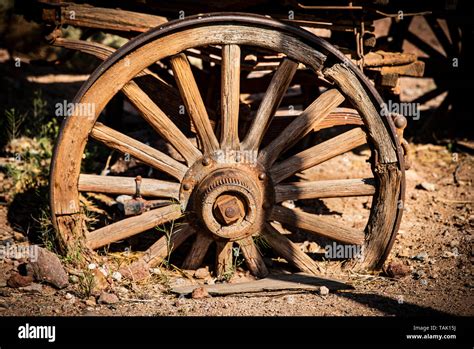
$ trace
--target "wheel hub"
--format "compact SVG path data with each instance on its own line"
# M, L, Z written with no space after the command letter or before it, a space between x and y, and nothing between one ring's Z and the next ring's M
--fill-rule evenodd
M237 239L253 234L258 223L258 217L262 210L262 200L261 191L258 185L253 180L236 169L225 169L224 168L212 172L200 182L196 189L194 201L194 208L201 222L207 230L217 237L228 239Z
M211 154L194 163L187 172L181 183L180 196L180 201L183 211L192 211L199 229L211 234L215 239L235 241L245 237L250 236L262 229L268 210L262 206L266 203L273 202L274 195L270 179L262 166L255 161L241 161L246 157L239 151L235 151L229 156L224 156L220 153Z

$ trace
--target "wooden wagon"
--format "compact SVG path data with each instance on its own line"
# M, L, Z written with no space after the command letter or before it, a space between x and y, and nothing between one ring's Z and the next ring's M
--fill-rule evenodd
M267 275L269 263L261 255L266 250L303 272L319 274L322 268L318 259L295 242L297 233L314 235L321 246L354 246L363 252L345 262L344 267L359 270L379 269L390 252L403 212L405 156L408 149L401 146L406 119L401 115L381 112L383 101L378 91L393 92L399 75L421 76L424 65L413 56L394 52L370 52L377 48L373 28L373 19L400 16L400 7L408 16L424 8L414 9L402 1L394 5L375 1L312 2L255 0L251 1L162 2L120 1L120 9L106 2L94 1L94 6L56 1L39 1L30 10L51 26L48 38L52 45L83 52L103 60L77 94L72 112L65 117L57 143L51 170L51 207L63 253L80 252L93 259L95 250L127 247L122 241L143 236L147 230L156 241L149 244L140 258L128 267L131 277L168 259L171 252L183 250L179 268L195 270L215 257L215 273L220 278L235 270L235 259L242 256L249 271L259 278ZM320 166L356 149L367 155L366 177L354 177L352 161L345 161L346 169L328 178L317 171ZM324 199L363 197L366 213L364 224L356 226L344 218L344 213L325 209ZM93 229L85 218L81 199L87 192L109 198L119 209L103 217ZM109 153L101 171L89 172L84 163L90 143L104 145L115 152ZM117 50L87 38L97 29L116 34L131 40ZM85 29L80 40L64 39L61 30L67 24ZM111 159L134 163L122 171L111 169ZM330 31L329 41L320 38ZM376 81L375 86L362 71ZM163 234L154 230L159 225Z

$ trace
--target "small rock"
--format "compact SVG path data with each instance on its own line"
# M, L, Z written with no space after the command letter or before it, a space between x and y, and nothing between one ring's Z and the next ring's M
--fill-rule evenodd
M421 278L420 283L425 286L428 284L428 280L426 279L422 279Z
M385 271L388 276L394 278L402 278L406 276L410 273L410 267L402 263L393 261L395 262L390 262Z
M23 287L19 288L23 291L31 293L36 293L41 294L43 291L43 287L41 284L37 283L32 283L32 284L25 287Z
M419 253L412 258L415 260L417 260L422 262L428 259L428 253L424 251L420 253Z
M73 284L77 284L80 281L78 276L74 275L70 275L69 278L69 282Z
M199 287L195 289L194 289L191 296L192 296L193 299L201 299L205 298L210 297L209 293L207 291L204 287Z
M455 248L453 247L458 247L459 245L459 241L457 240L452 240L449 245L451 246L449 247Z
M75 296L70 293L66 293L65 298L68 300L73 299L71 298L75 298L73 297Z
M7 282L8 287L16 288L25 287L29 285L33 282L33 280L32 276L25 276L21 275L18 273L13 273L10 277Z
M91 263L88 265L88 269L91 270L92 270L96 269L97 265L95 263Z
M130 280L137 281L141 281L149 277L150 273L149 268L146 262L141 259L138 260L130 264L125 266L120 269L120 274L121 272L122 276Z
M37 256L36 260L30 262L36 280L40 282L46 282L60 289L66 287L69 283L68 276L61 263L58 257L53 253L41 247L37 247Z
M413 277L417 280L422 278L425 277L426 274L425 273L423 270L417 270L413 272Z
M329 289L325 286L321 286L319 290L319 294L322 296L326 296L329 295Z
M102 292L98 300L99 303L102 304L114 304L118 302L119 302L119 298L114 294L112 293Z
M185 297L182 295L181 294L175 302L174 305L177 307L184 305L186 302Z
M129 292L129 291L126 287L122 286L117 286L119 287L115 287L114 290L120 297L122 297L128 294Z
M205 268L200 268L195 271L194 276L195 278L200 279L205 279L209 277L210 277L210 273L207 267Z
M98 295L104 290L109 287L109 283L104 275L101 271L97 269L94 269L90 272L92 272L93 278L94 279L93 283L93 287L92 294L97 296Z
M296 208L296 206L293 200L286 200L288 201L284 201L280 204L283 206L287 208L292 209Z
M18 242L21 242L26 241L26 237L23 234L18 232L14 232L13 235L14 240Z
M120 282L122 279L122 274L120 272L116 271L114 273L113 271L112 278L114 280Z
M422 182L415 187L418 189L422 189L427 191L432 192L436 191L436 186L434 184L427 182Z
M434 272L435 273L431 273L429 277L433 279L437 279L439 277L438 273Z
M443 258L454 258L458 256L453 252L449 251L444 251L442 255Z
M285 295L283 298L283 299L286 303L291 305L294 304L295 304L295 297L292 295Z
M95 297L92 296L90 297L86 300L85 299L85 304L90 307L92 307L96 305L96 301Z

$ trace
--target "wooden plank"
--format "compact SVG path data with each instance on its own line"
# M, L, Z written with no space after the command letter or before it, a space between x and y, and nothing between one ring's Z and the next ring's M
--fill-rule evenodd
M182 265L182 269L190 270L194 270L199 268L202 264L209 248L213 241L212 237L205 233L198 233L194 242Z
M136 107L143 117L153 128L160 135L176 149L184 158L189 166L198 160L203 155L182 132L154 102L150 98L135 82L131 81L125 85L122 90L131 103Z
M240 96L240 47L237 45L224 45L222 49L222 62L221 85L221 148L239 150L238 124Z
M323 236L342 243L358 245L363 245L365 236L363 232L348 227L346 223L338 222L333 219L317 215L304 212L300 210L295 210L280 206L274 206L271 216L271 219L286 224L306 230L317 235Z
M319 124L327 115L344 101L344 98L337 89L332 89L323 93L292 122L282 131L280 135L276 138L261 151L259 157L259 161L266 164L268 166L274 163L274 162L281 153L295 144L300 140Z
M318 292L321 286L326 286L330 291L349 290L353 289L353 287L341 281L333 279L319 277L302 273L286 274L271 275L264 279L248 282L232 284L196 285L192 285L173 287L170 292L181 295L190 295L196 288L203 287L210 295L217 296L268 292L275 291L291 291L289 290L299 291Z
M334 157L342 154L366 143L366 134L361 128L355 128L328 140L307 149L285 160L275 164L270 171L274 183L278 183L296 173L317 165Z
M280 184L275 187L275 201L280 202L290 200L324 198L345 197L366 196L375 194L375 180L372 178L365 178L363 179L344 179L317 181L297 182Z
M169 156L149 146L97 122L93 128L90 135L95 139L103 143L110 148L115 149L127 155L127 153L150 166L165 172L174 177L180 180L183 178L187 170L187 167Z
M247 237L236 242L240 247L245 259L246 264L252 274L259 278L264 278L268 274L268 270L259 251L258 250L252 237Z
M242 148L248 150L257 150L259 147L265 133L281 101L289 86L299 64L289 59L284 59L275 73L268 87L264 97L260 104L259 108L255 117L253 120L247 135L243 141Z
M133 195L136 193L136 185L135 178L131 177L110 176L106 176L87 174L80 174L78 187L79 191L90 192ZM180 184L156 179L143 178L141 182L140 191L142 196L157 197L164 197L178 199L179 195Z
M343 64L336 64L331 67L324 70L324 75L333 81L360 114L368 131L370 137L379 153L379 161L382 163L394 163L398 161L395 145L389 132L390 122L388 118L384 121L377 110L354 73L347 67Z
M277 224L273 223L267 223L264 230L261 234L276 253L278 255L282 257L298 269L303 272L316 275L321 274L320 269L317 264L296 245L283 235L283 228Z
M86 243L89 248L95 249L106 245L129 237L155 227L160 224L179 218L181 215L181 210L180 205L175 204L152 210L139 215L128 218L122 220L108 225L86 234Z
M187 58L184 54L179 54L174 56L170 60L175 79L187 110L193 122L199 137L203 145L205 153L209 153L219 149L219 144L212 128L207 112Z
M136 32L141 33L167 22L167 18L159 16L136 12L120 10L118 9L97 7L83 4L66 3L62 3L60 8L60 16L63 24L67 24L79 27L96 28L103 30L110 30L126 32ZM43 9L43 20L50 23L57 23L56 9Z

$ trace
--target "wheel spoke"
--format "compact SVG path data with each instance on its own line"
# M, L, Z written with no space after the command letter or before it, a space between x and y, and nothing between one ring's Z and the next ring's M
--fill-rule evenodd
M179 205L173 204L146 212L140 215L131 217L103 227L92 232L86 234L86 239L88 247L95 249L103 246L129 237L153 228L158 225L165 223L178 218L181 216L181 210Z
M342 134L303 151L283 161L274 165L270 172L274 183L278 183L296 173L307 169L353 149L367 142L366 133L360 128L356 128Z
M241 249L245 259L247 266L252 273L259 278L263 278L268 275L268 270L254 242L252 237L247 237L237 241L237 242Z
M182 269L186 269L193 270L197 269L201 266L203 262L207 252L211 244L214 241L209 235L202 233L196 235L196 238L193 244L182 265Z
M453 57L454 55L453 49L452 45L449 40L436 18L432 16L425 16L425 18L427 22L432 30L436 38L442 47L447 57Z
M132 195L136 193L136 185L135 178L131 177L110 176L106 176L87 174L81 174L79 178L79 183L78 185L79 191L88 192L92 192L114 194L121 194ZM178 199L180 186L178 183L175 183L161 180L144 178L141 183L140 191L142 196L157 197L162 197Z
M124 86L122 90L127 97L136 108L140 111L144 118L154 129L158 133L167 141L172 144L177 151L184 157L188 165L192 164L200 158L202 154L180 130L155 103L150 98L135 82L131 81Z
M221 148L239 150L238 125L239 108L240 96L240 47L237 45L224 45L222 49L221 98Z
M347 108L337 108L328 115L319 123L313 128L313 131L318 131L322 129L330 128L335 126L348 125L364 125L363 121L359 114L355 109Z
M364 233L348 227L331 219L308 213L298 210L294 210L279 206L274 206L271 216L271 219L303 229L315 234L329 238L342 243L360 245L364 243Z
M219 149L219 144L213 130L204 104L200 93L192 72L189 62L184 54L179 54L171 58L171 64L175 79L187 110L193 122L199 137L203 145L205 154Z
M266 131L294 75L299 64L289 59L284 59L275 73L272 79L255 117L253 120L246 138L244 139L242 148L248 150L256 150L258 149Z
M275 198L276 202L280 202L290 200L324 198L345 197L366 196L375 194L375 180L372 178L367 178L363 179L346 179L319 181L300 182L280 184L275 187Z
M446 60L446 58L442 53L435 49L427 43L410 31L408 31L406 35L406 39L429 56L429 59L440 62L442 62Z
M165 172L174 177L180 180L183 178L187 170L186 166L167 155L155 149L132 138L110 128L100 123L96 123L91 132L91 136L98 141L113 149L117 150L125 154L129 154L150 166Z
M185 223L176 228L169 236L165 235L158 239L152 246L147 249L142 257L143 261L150 267L154 267L160 263L172 253L177 248L186 240L194 234L195 234L195 231L189 224Z
M231 272L233 267L232 258L232 242L217 241L216 262L216 273L219 278Z
M286 237L282 235L283 229L275 223L267 223L265 231L262 234L265 239L275 252L280 256L287 260L291 264L303 272L304 272L316 275L320 274L319 268L316 263L297 246Z
M280 135L264 148L259 156L259 161L269 166L275 161L282 152L292 146L303 137L309 133L313 129L333 110L343 102L344 98L340 92L334 88L325 92L320 96L308 107L292 122L282 131Z

